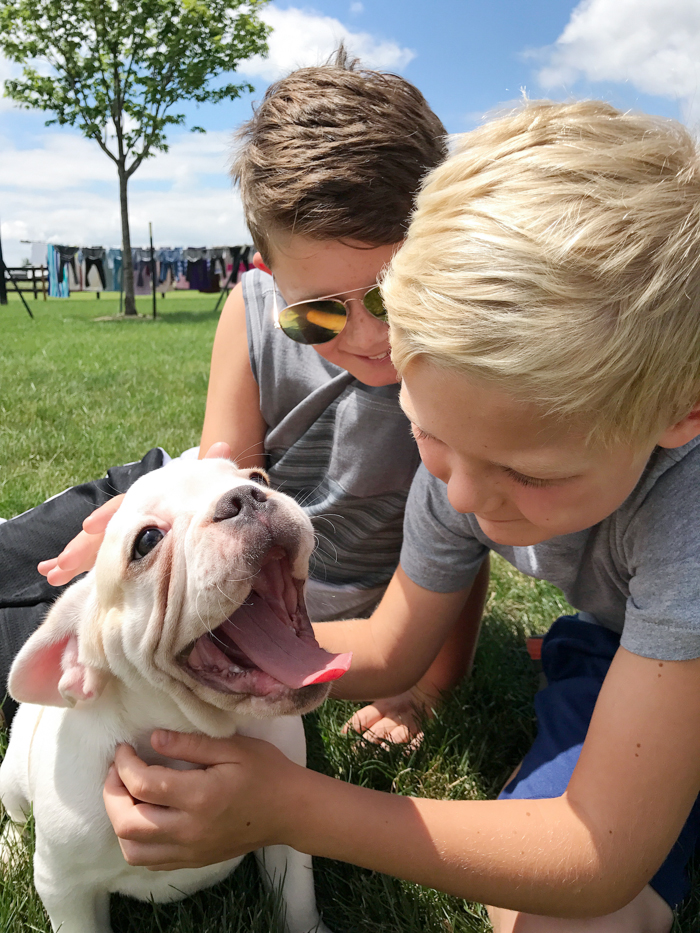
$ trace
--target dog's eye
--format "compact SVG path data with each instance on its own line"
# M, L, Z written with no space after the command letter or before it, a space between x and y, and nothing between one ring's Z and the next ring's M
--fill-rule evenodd
M269 479L265 473L258 471L253 471L249 474L248 479L252 481L260 484L268 488L270 485Z
M155 527L151 527L143 530L138 536L135 542L133 552L133 559L138 560L144 557L153 550L164 537L164 532L159 528Z

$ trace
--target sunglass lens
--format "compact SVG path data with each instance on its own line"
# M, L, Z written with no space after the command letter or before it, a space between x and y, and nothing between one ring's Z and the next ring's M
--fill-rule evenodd
M387 321L387 316L386 309L384 305L379 287L375 286L366 293L363 300L364 305L368 312L381 321Z
M305 344L320 344L330 341L341 332L345 325L347 316L345 306L340 302L324 300L319 301L300 303L284 309L279 314L279 324L286 335L297 342Z

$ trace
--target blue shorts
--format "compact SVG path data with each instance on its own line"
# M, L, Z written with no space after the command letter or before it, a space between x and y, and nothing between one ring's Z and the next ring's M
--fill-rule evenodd
M538 732L534 744L526 755L519 771L499 795L499 799L535 799L560 797L566 789L579 756L602 684L620 642L620 636L602 626L582 621L574 616L563 616L554 623L542 642L542 663L547 685L535 698ZM687 866L694 852L700 831L700 800L699 796L677 841L663 864L649 883L673 910L691 890Z

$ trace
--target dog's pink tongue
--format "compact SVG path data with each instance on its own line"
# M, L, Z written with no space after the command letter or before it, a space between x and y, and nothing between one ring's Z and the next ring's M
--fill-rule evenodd
M352 653L332 654L317 646L301 641L290 627L281 621L266 602L255 593L251 593L246 603L237 610L233 617L224 623L224 629L229 636L259 668L285 685L294 688L331 681L339 678L350 668Z

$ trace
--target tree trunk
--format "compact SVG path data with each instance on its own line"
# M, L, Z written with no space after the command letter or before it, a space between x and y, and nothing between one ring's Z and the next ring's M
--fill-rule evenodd
M123 165L118 164L122 235L122 280L124 295L124 315L137 316L134 292L134 278L132 257L129 225L127 191L128 179Z

